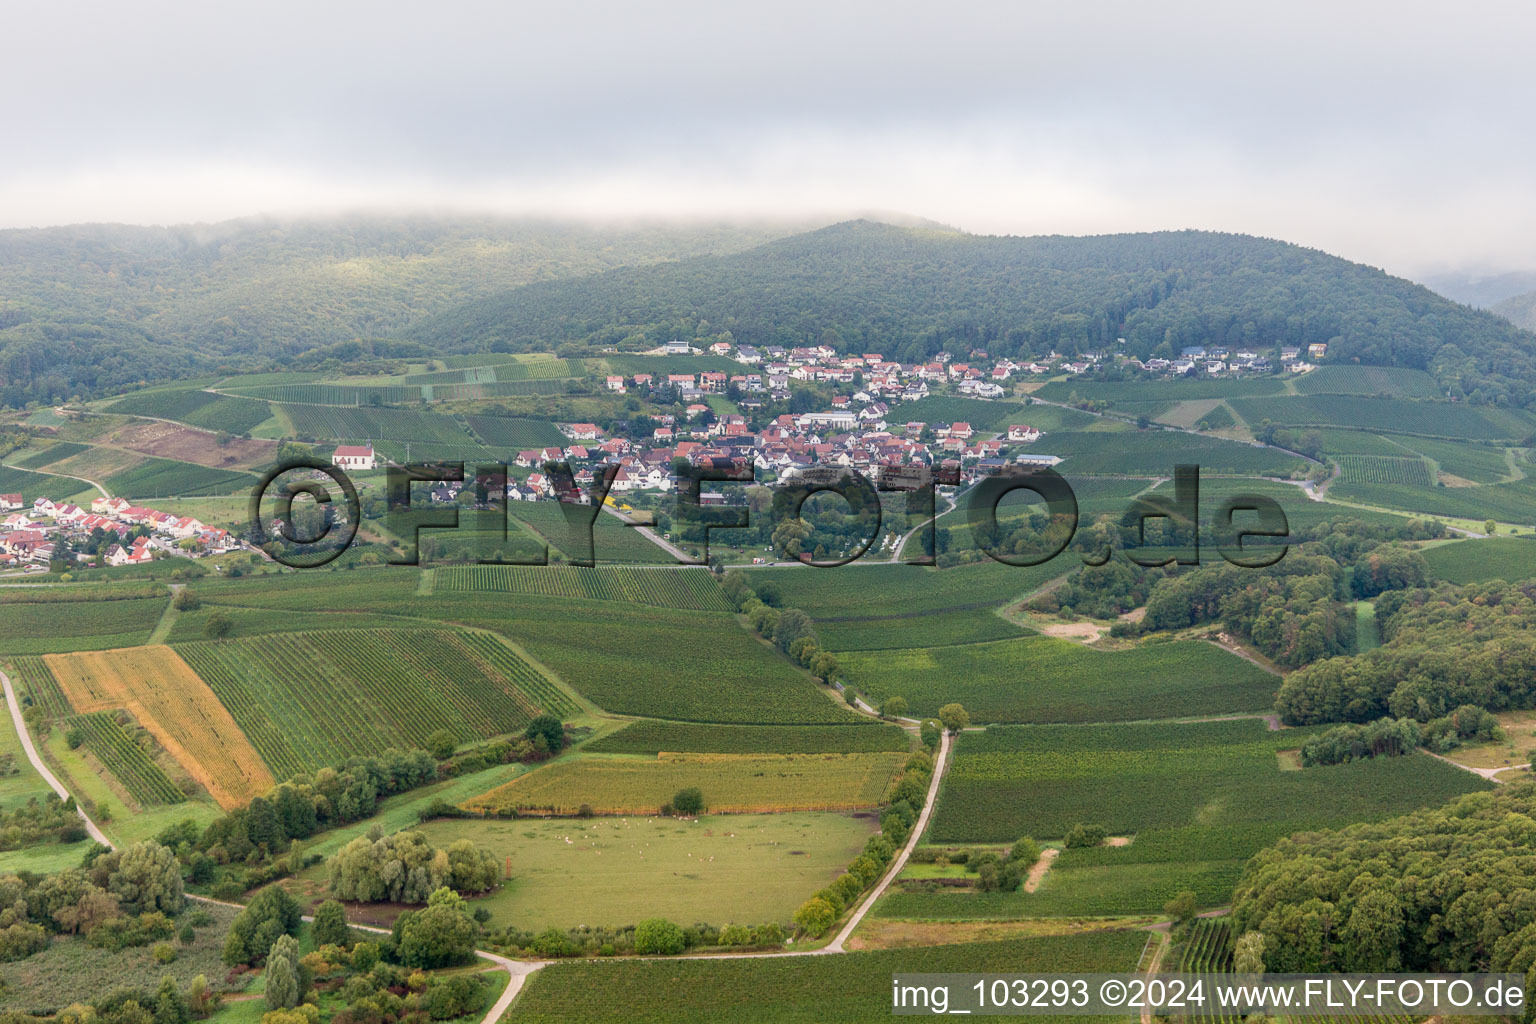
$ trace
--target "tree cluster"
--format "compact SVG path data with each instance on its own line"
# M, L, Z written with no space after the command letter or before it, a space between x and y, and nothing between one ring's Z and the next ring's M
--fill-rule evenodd
M1469 704L1492 711L1529 707L1536 703L1536 582L1513 584L1496 581L1459 587L1448 585L1385 593L1376 602L1377 621L1385 643L1360 655L1328 659L1290 674L1280 688L1276 706L1288 723L1303 724L1336 721L1365 722L1387 715L1429 723Z
M1536 819L1532 815L1536 790L1526 781L1383 822L1297 835L1261 851L1250 860L1234 893L1234 933L1261 932L1265 969L1276 972L1353 971L1528 971L1536 961Z
M329 891L338 899L359 902L426 903L434 892L445 887L456 892L481 893L498 886L502 873L494 855L475 846L471 840L457 840L445 849L433 846L421 832L401 832L386 836L376 827L366 836L360 836L343 847L328 864Z

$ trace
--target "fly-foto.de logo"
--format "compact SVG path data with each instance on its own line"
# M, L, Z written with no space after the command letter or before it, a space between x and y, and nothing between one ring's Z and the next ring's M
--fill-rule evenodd
M1120 551L1139 566L1197 565L1210 547L1229 565L1261 569L1278 563L1288 551L1289 522L1278 501L1264 494L1229 494L1210 511L1201 507L1199 466L1179 463L1172 471L1172 496L1146 495L1134 497L1116 521L1116 540L1078 545L1077 555L1085 565L1104 565ZM757 514L768 516L774 528L802 522L806 503L819 494L834 494L860 513L861 533L831 557L796 551L785 556L819 569L846 565L865 556L881 536L885 499L897 498L921 542L911 546L919 553L898 560L910 565L935 565L939 487L962 487L958 472L919 466L882 466L873 478L846 466L822 465L768 485L773 500ZM1012 466L960 488L953 511L963 514L973 548L992 560L1012 566L1036 566L1061 556L1077 537L1081 518L1078 498L1069 481L1051 466ZM355 542L364 515L358 488L344 470L318 460L296 460L272 469L254 489L249 502L250 538L281 563L298 569L328 565ZM507 496L508 464L478 464L468 477L463 462L391 464L385 474L384 526L405 543L385 560L394 565L420 565L422 531L450 532L460 529L460 505L420 500L419 485L476 483L476 512L491 514L505 540L513 518ZM709 564L710 534L756 526L750 508L705 503L703 485L758 485L752 465L743 463L677 469L669 510L671 521L693 523L702 542L702 555L691 564ZM620 467L602 466L584 491L568 462L549 462L542 466L558 507L574 539L567 563L592 567L598 558L596 526ZM1029 518L1028 538L1020 539L1021 528L1003 531L999 510L1005 499L1018 495L1045 511ZM529 557L494 556L474 559L480 564L549 565L548 549ZM300 522L298 497L311 498L309 522ZM340 501L325 481L340 491Z

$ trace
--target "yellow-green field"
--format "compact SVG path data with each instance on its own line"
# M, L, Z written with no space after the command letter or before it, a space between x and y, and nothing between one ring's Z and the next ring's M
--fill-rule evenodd
M684 787L700 788L707 810L717 813L736 813L862 809L878 805L908 756L902 752L842 754L755 755L663 753L657 757L591 756L562 761L522 777L465 802L466 808L494 813L514 809L522 813L574 814L585 804L596 814L654 814Z
M493 927L511 925L536 930L551 926L620 926L658 915L682 922L788 923L796 907L815 891L831 883L860 852L877 827L874 817L826 813L706 816L694 821L637 817L547 821L523 819L507 821L443 820L419 826L439 848L463 837L492 852L503 864L510 856L512 880L490 896L474 901L493 912ZM314 885L324 878L324 866L307 870L300 880Z

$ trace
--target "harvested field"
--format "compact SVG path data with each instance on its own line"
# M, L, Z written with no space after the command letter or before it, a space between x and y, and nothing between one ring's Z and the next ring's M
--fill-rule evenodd
M237 724L210 689L171 648L159 645L83 653L47 655L44 659L71 705L82 714L125 707L153 734L158 742L227 810L242 805L274 786L274 779Z
M275 457L277 442L236 438L221 446L216 443L214 433L170 423L146 420L132 423L117 434L116 445L143 454L224 469L245 469L271 462Z

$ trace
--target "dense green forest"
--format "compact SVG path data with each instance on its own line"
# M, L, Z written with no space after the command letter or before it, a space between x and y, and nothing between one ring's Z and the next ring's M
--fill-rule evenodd
M1529 923L1536 892L1532 887L1533 786L1525 781L1489 793L1473 793L1448 805L1377 823L1299 834L1257 854L1248 864L1234 896L1233 934L1257 931L1263 933L1263 967L1270 972L1484 970L1524 973L1536 963L1536 924Z
M774 241L749 251L652 267L628 267L589 277L530 285L437 314L407 331L407 336L439 348L495 340L521 349L572 341L640 348L671 338L729 336L742 343L800 344L819 339L845 351L874 351L909 362L946 350L959 355L981 347L993 355L1036 357L1053 349L1070 354L1127 341L1124 350L1139 357L1176 355L1184 345L1274 346L1329 343L1328 361L1412 367L1433 372L1452 396L1524 405L1536 376L1536 338L1494 315L1459 306L1418 285L1318 251L1249 236L1188 231L1075 238L981 236L855 221Z
M1263 238L1189 231L1091 237L1001 237L856 221L784 237L791 225L592 225L495 218L361 217L285 222L262 219L167 229L94 225L0 233L0 405L99 396L146 382L237 369L346 367L431 353L550 349L565 344L640 350L676 337L790 344L816 341L913 362L941 351L1031 357L1055 350L1071 354L1118 344L1135 356L1174 355L1187 345L1275 346L1329 343L1329 362L1404 366L1432 372L1444 393L1482 403L1526 405L1536 378L1536 336L1407 281L1317 251Z
M1430 721L1466 704L1498 711L1528 707L1536 697L1536 584L1495 582L1388 591L1376 600L1375 613L1384 644L1357 656L1332 658L1306 666L1286 678L1275 704L1287 723L1304 724L1334 721L1367 721L1387 714Z
M791 225L630 224L600 225L511 219L357 216L325 220L285 221L263 218L169 228L98 225L0 231L0 406L104 395L140 383L215 371L411 355L416 347L353 343L390 335L437 310L535 281L592 273L609 268L746 248L796 229Z

